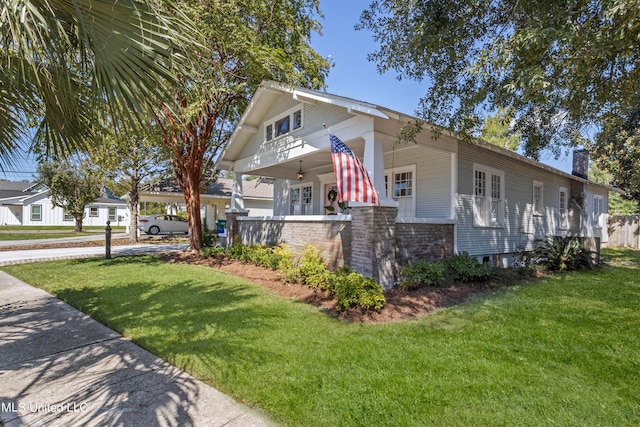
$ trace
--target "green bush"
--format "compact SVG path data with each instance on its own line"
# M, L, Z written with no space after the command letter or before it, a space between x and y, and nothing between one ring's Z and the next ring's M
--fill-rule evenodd
M583 268L593 268L594 264L592 258L592 254L584 249L579 239L575 237L560 236L556 236L541 244L536 248L535 253L538 258L538 264L550 270L554 271L575 270Z
M408 264L401 269L401 278L400 286L404 289L410 290L415 289L422 285L432 286L441 284L444 280L444 265L440 262L432 262L424 260L422 260Z
M201 253L201 256L205 258L210 257L223 255L227 255L226 249L220 246L214 246L210 247L204 247Z
M333 274L329 271L325 262L321 255L320 251L311 245L306 245L299 262L298 269L300 276L303 282L315 289L325 290L331 292L334 285L333 280Z
M351 307L358 306L365 310L379 310L384 306L385 300L382 287L373 278L364 278L361 274L354 272L343 274L335 274L335 285L334 289L337 308L343 310Z
M273 248L274 255L278 258L277 269L281 274L281 276L286 283L294 283L300 281L300 273L293 256L289 247L283 244L284 245L277 246Z
M280 271L283 275L283 279L287 282L295 282L299 280L313 288L325 291L337 299L337 308L341 310L351 307L358 306L366 310L379 310L384 306L385 300L382 287L372 278L364 278L361 274L353 272L347 267L343 267L336 272L331 272L322 257L320 251L308 244L296 265L296 261L287 246L271 247L256 245L249 246L235 245L225 249L218 247L205 248L202 252L203 256L211 256L225 254L231 258Z
M462 281L463 283L467 283L486 280L490 277L492 270L491 266L488 264L481 263L475 258L470 256L465 251L460 254L445 258L443 261L445 272L445 279L452 281Z

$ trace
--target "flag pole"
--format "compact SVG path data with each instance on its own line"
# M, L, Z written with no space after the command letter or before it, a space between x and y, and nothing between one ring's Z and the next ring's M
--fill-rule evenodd
M323 125L322 125L326 131L327 131L330 136L332 133L329 128L326 124L327 123L323 123Z

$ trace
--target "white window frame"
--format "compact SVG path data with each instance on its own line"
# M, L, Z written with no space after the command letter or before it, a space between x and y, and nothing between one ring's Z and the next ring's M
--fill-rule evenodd
M416 207L417 179L416 181L416 165L408 165L410 166L395 167L391 169L385 169L384 173L385 175L385 189L387 198L397 201L400 197L411 201L411 211L408 217L415 217ZM396 181L395 179L397 174L404 174L407 173L411 173L411 195L396 195ZM397 215L401 215L400 211Z
M604 196L600 195L594 194L593 199L593 221L594 227L598 228L602 228L601 217L604 212L603 208L604 204Z
M478 227L501 228L505 226L505 175L504 171L478 164L473 164L472 184L473 210L473 226ZM482 181L476 180L482 175Z
M269 120L264 122L264 133L265 141L271 141L300 130L304 128L304 113L303 104L300 104ZM286 132L276 135L276 124L286 118L289 120L289 128ZM296 117L299 117L299 122L297 127L293 127L296 125Z
M560 230L567 230L569 227L569 210L568 212L569 204L569 195L568 188L564 187L559 187L558 204L559 208L558 215L558 224ZM563 199L563 194L564 196L564 202Z
M312 182L307 182L290 186L289 199L289 203L288 203L290 215L313 215L313 199L314 191ZM294 205L292 202L291 198L295 190L299 190L299 194L300 196L297 202L298 213L296 213ZM308 202L309 203L305 203L305 189L310 189L310 193L307 198Z
M99 217L99 208L96 206L90 206L89 209L89 217Z
M544 215L544 184L540 181L534 180L532 188L532 209L534 215ZM537 189L539 189L539 196L537 193Z
M42 221L42 205L40 204L34 204L30 206L30 221ZM35 207L39 208L39 212L34 212L34 208L37 208Z
M75 219L72 215L65 210L63 210L63 221L74 221Z
M117 208L115 207L108 207L108 221L113 222L115 222L117 219Z

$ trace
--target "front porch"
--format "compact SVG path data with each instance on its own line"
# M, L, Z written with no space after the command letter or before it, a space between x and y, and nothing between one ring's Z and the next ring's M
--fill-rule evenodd
M396 208L388 208L373 206L354 207L352 215L298 215L275 217L250 217L240 213L227 213L227 226L229 231L228 244L239 244L246 245L257 244L271 246L285 244L298 253L303 251L306 245L311 245L320 250L330 269L348 266L368 277L373 277L386 288L391 288L397 281L400 269L409 263L420 259L437 260L454 254L454 222L450 220L396 219Z

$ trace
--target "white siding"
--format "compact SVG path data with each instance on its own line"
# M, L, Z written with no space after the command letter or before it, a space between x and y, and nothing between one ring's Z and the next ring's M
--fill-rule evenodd
M264 151L265 135L264 122L278 116L297 106L301 106L303 111L303 128L292 132L291 134L295 139L301 135L308 135L323 129L323 123L329 126L354 117L343 108L324 103L312 104L305 104L292 99L290 95L278 97L268 110L266 114L260 122L257 128L257 133L253 136L240 153L239 158L245 158Z
M416 169L415 184L416 198L415 217L420 218L451 218L451 157L451 153L419 145L401 145L392 152L385 153L384 158L385 170L390 170L404 166L415 165Z
M504 155L471 144L459 143L458 198L458 216L457 245L458 251L465 251L472 255L484 255L515 252L518 248L533 249L536 240L555 235L577 233L580 219L580 211L571 201L572 193L569 194L569 230L562 230L559 223L559 192L561 187L572 189L572 179L525 163ZM473 163L485 165L505 172L505 223L503 227L476 227L473 223ZM533 213L533 180L543 183L543 207L541 216Z

